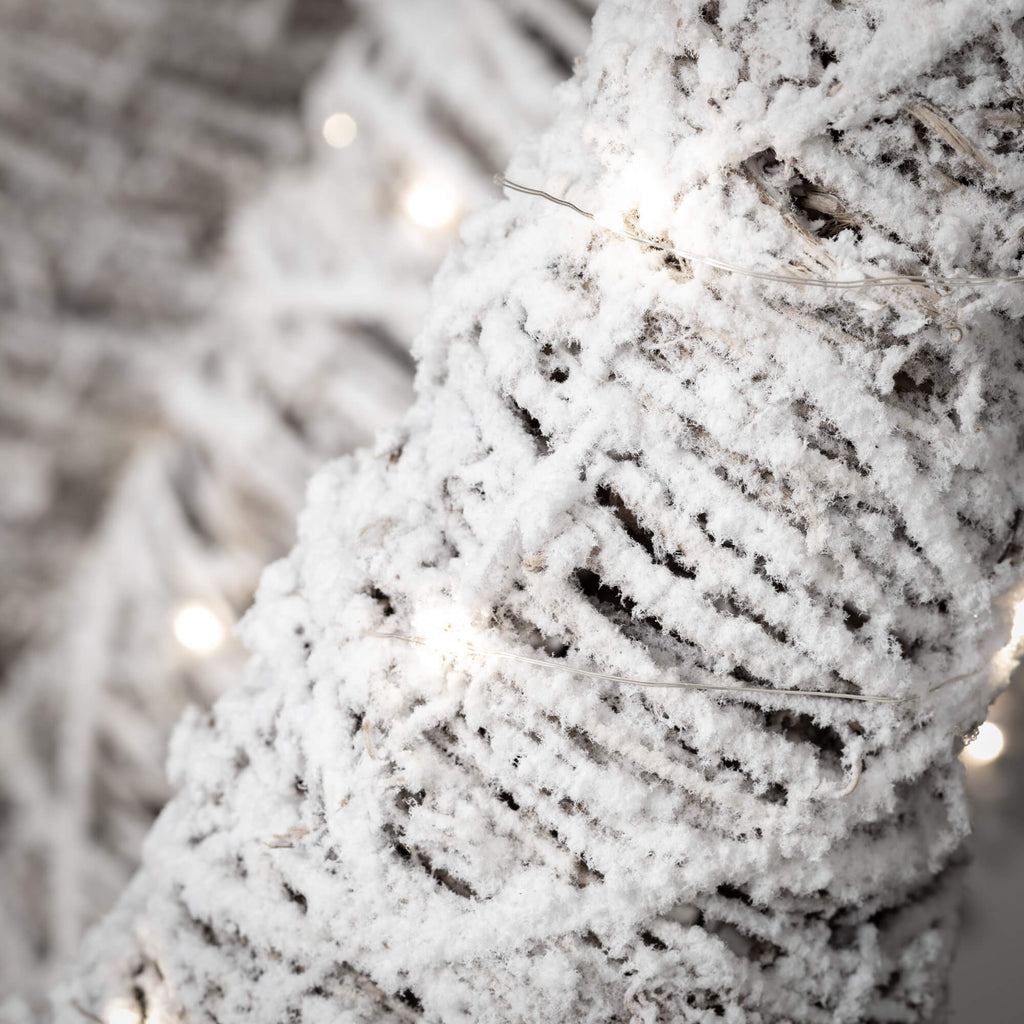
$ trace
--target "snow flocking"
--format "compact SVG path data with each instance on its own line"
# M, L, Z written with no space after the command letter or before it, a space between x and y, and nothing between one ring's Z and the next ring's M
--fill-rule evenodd
M254 655L244 684L178 730L171 766L180 791L151 834L142 873L89 944L57 1004L61 1021L130 993L147 1012L221 1021L802 1021L928 1020L940 1011L955 924L961 846L968 827L956 738L976 726L1011 665L1009 614L1019 577L1021 291L1008 285L948 293L922 285L839 293L747 279L665 258L550 203L515 195L469 221L435 288L435 307L419 340L419 400L400 430L314 479L293 555L268 569L243 633ZM596 19L594 42L551 130L514 161L508 176L621 220L632 232L737 263L793 274L1015 275L1020 272L1018 113L1024 4L607 2ZM576 674L575 668L651 681L736 685L738 691L650 688ZM794 689L868 698L793 695Z

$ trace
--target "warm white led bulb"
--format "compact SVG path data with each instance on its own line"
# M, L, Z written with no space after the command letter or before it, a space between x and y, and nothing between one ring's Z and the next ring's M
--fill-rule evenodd
M421 227L431 229L440 227L451 221L456 216L457 208L455 198L451 191L440 183L422 180L415 183L406 194L404 202L405 211L410 218Z
M977 765L986 764L996 759L1003 751L1005 740L1002 731L996 724L987 721L980 726L976 736L965 748L962 754L964 761L970 765Z
M219 647L225 640L226 630L220 618L208 607L202 604L196 603L182 607L176 614L174 620L174 632L177 639L185 648L199 654L207 654Z
M356 121L349 113L338 112L332 114L325 119L322 128L323 137L327 144L333 148L340 149L349 146L356 138L358 129Z
M124 997L111 1000L107 1005L102 1018L105 1024L141 1024L141 1015L135 1000Z
M596 212L593 216L594 222L605 229L616 232L621 232L623 229L623 219L620 214L605 210Z
M442 610L434 609L421 611L416 618L417 633L422 637L428 647L446 659L465 653L472 644L473 634L465 617L452 608Z

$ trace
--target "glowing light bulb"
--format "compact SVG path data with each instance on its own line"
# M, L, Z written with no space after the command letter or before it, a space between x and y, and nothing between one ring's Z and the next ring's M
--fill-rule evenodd
M1005 743L1003 732L998 726L991 722L986 721L979 728L976 736L964 749L962 756L965 762L970 765L980 765L989 763L994 760L1002 753Z
M327 144L333 148L340 149L348 146L356 139L358 128L355 119L347 113L339 112L332 114L325 119L322 128L323 137Z
M413 221L422 227L431 229L440 227L449 222L455 217L457 210L456 200L451 191L444 186L435 182L421 180L413 185L406 194L404 201L404 207L407 214Z
M111 1000L107 1005L102 1018L105 1024L141 1024L142 1019L137 1005L133 999L122 997Z
M432 609L420 613L416 620L417 633L422 637L428 647L445 658L451 658L466 651L472 644L472 634L467 621L462 620L453 609L442 610Z
M608 211L599 211L593 215L594 222L606 229L617 232L621 232L623 228L623 221L620 215L616 213Z
M174 620L174 632L177 639L185 648L199 654L209 654L224 642L226 635L226 629L220 618L208 606L195 603L183 607L176 614Z

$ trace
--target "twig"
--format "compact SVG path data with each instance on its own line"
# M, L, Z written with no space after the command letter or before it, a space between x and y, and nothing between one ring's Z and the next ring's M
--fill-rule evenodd
M974 161L986 171L995 174L996 168L974 144L950 122L931 107L923 103L908 107L909 112L928 128L934 132L955 151Z

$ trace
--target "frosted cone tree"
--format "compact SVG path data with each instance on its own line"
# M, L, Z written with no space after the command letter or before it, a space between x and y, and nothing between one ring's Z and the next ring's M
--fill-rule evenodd
M1022 290L986 279L1018 275L1024 4L606 1L595 21L594 41L551 129L510 167L508 178L571 200L577 210L518 194L471 220L436 285L434 307L418 344L418 401L399 431L315 478L292 556L267 570L243 634L253 653L246 679L208 714L194 713L177 731L170 768L179 791L150 834L143 867L55 997L56 1020L309 1021L863 1022L940 1020L954 937L966 815L957 749L1008 675L1019 562ZM905 279L883 287L820 287L867 276ZM767 276L722 270L694 253Z

